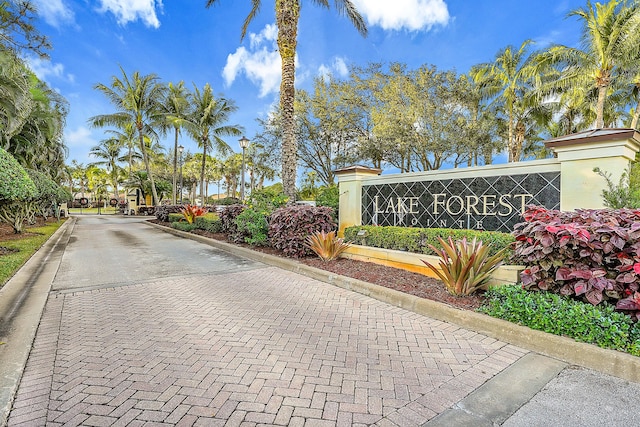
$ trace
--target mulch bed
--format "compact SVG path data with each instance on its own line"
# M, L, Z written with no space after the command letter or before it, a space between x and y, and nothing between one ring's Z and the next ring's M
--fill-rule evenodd
M484 296L480 294L462 297L457 297L450 294L441 281L424 275L392 267L361 261L343 258L326 263L316 256L297 259L298 262L327 271L389 288L416 296L444 303L464 310L476 310L484 300ZM226 235L221 233L211 233L201 230L195 230L194 233L217 240L222 241L268 254L286 258L281 251L270 247L251 246L247 244L229 242ZM162 223L152 219L153 222L170 227L170 223Z

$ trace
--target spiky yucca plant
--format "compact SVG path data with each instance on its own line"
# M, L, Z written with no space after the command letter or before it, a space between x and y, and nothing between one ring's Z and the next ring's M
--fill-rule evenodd
M444 283L450 293L457 296L469 295L484 285L490 277L492 272L502 264L505 248L492 256L489 256L490 245L484 245L482 241L478 241L474 238L470 243L464 238L455 242L449 236L448 243L441 238L438 238L441 248L430 245L428 246L441 257L439 264L435 266L426 261L422 260Z
M327 233L323 231L317 231L306 238L306 246L315 252L323 261L327 262L335 259L350 246L350 243L345 242L342 238L337 238L334 230Z

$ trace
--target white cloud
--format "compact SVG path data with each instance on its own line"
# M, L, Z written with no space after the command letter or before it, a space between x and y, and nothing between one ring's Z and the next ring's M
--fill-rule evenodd
M59 63L54 63L48 60L44 60L36 56L28 56L26 59L30 69L34 72L39 79L51 83L49 78L53 77L65 80L72 83L76 80L74 74L64 74L64 65Z
M130 22L134 22L138 19L142 20L147 27L159 28L160 24L156 14L156 7L161 13L163 5L162 0L100 0L101 7L97 10L102 13L107 12L111 12L116 16L117 22L121 25L125 25Z
M64 135L65 143L68 147L92 147L97 145L98 141L94 138L90 129L84 126L80 126L74 130L67 130Z
M347 77L349 72L348 67L344 59L340 57L334 57L330 66L322 64L318 67L318 74L326 78L330 75L335 75L339 77L343 78Z
M446 25L449 21L450 17L445 0L352 0L358 11L363 15L370 25L377 25L386 30L400 30L405 29L411 31L429 30L436 25Z
M61 0L34 0L33 2L36 7L39 16L40 16L50 25L54 27L58 27L64 24L74 23L74 12Z
M249 50L243 46L239 47L234 53L228 55L226 63L222 73L226 85L230 86L239 74L244 74L246 77L260 88L259 96L263 97L271 93L278 92L281 78L281 59L276 47L277 31L276 25L267 25L260 33L256 34L253 33L249 34L250 44Z

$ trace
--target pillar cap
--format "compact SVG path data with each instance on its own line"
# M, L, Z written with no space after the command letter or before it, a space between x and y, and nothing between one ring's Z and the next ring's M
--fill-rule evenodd
M338 175L350 173L358 173L373 174L380 175L383 169L376 168L360 165L354 165L344 168L335 170L334 173Z
M621 128L605 128L601 129L592 129L551 139L544 141L546 148L556 148L567 147L587 143L613 141L617 141L633 139L638 143L640 143L640 135L635 129Z

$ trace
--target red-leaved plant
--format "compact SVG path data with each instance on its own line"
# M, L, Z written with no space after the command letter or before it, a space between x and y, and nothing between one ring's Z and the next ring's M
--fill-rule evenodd
M516 225L513 233L516 240L512 262L523 264L527 268L520 274L524 288L545 290L578 297L596 305L605 299L615 304L617 309L628 311L636 320L640 312L640 210L626 209L577 210L573 212L562 212L534 206L528 208L523 217L525 221Z
M206 208L200 207L199 206L186 204L180 211L184 217L186 221L190 224L194 223L196 217L203 216L208 212Z
M306 238L311 234L318 231L328 232L335 229L336 225L332 215L333 209L329 207L315 207L304 205L282 207L276 210L270 215L269 221L269 229L268 234L272 247L281 250L287 257L299 258L313 253L306 244Z

